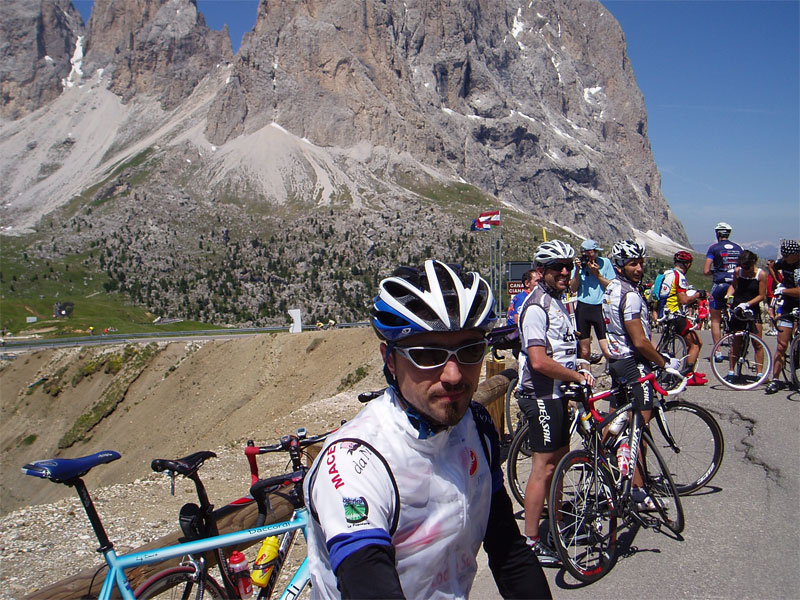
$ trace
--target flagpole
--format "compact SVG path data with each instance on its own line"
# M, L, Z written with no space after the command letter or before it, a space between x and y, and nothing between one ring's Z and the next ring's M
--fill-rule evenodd
M502 281L502 227L503 223L502 218L502 209L498 210L500 220L500 224L498 228L499 232L498 255L498 264L497 268L498 276L498 315L502 313L503 308Z

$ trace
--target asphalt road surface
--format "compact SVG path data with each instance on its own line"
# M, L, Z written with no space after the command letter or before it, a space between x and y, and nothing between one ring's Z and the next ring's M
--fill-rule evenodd
M707 372L709 382L706 386L687 388L682 397L709 409L721 424L725 439L725 453L721 467L709 486L683 499L686 525L680 541L651 530L619 531L620 538L629 538L629 546L610 573L594 584L582 585L562 569L552 568L545 569L554 598L796 598L800 597L800 500L798 486L800 471L800 393L784 391L767 397L761 387L751 391L733 391L718 383L710 369L706 358L701 358L698 370ZM472 598L500 598L485 559L485 553L480 552L482 563L471 594ZM701 332L704 346L700 356L707 356L711 347L711 332ZM765 337L773 351L776 337ZM521 530L523 514L518 513Z

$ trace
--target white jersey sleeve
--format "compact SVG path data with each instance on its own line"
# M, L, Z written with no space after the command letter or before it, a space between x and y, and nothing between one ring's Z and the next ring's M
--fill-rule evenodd
M389 545L397 524L398 498L397 487L381 456L362 441L345 439L334 442L325 451L312 475L310 507L324 526L324 534L330 553L331 566L334 572L343 559L359 549L372 544Z

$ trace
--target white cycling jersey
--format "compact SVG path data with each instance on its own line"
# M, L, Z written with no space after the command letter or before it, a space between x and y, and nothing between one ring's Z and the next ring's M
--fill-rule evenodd
M530 346L544 346L547 355L568 369L575 369L577 348L577 339L575 329L569 314L563 303L549 294L540 283L531 293L523 306L520 324L523 351L527 353ZM558 387L563 382L538 373L531 368L527 358L519 362L519 380L518 389L525 392L534 392L537 398L544 399L564 396Z
M487 454L471 411L456 425L421 441L390 388L379 398L372 401L353 419L331 436L305 479L305 495L311 515L308 533L308 553L313 598L340 598L334 572L345 558L364 547L375 544L393 545L395 551L397 571L405 596L409 598L467 598L477 569L476 555L486 532L493 486Z
M650 340L650 327L647 307L645 301L631 282L616 277L610 281L604 293L603 312L607 336L609 355L614 359L621 359L635 356L635 350L623 323L637 318L641 320L642 326L646 336Z

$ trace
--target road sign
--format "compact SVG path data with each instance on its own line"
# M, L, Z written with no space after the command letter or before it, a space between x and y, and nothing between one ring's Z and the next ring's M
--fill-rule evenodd
M512 297L521 292L525 289L522 280L513 280L511 281L507 281L507 290L508 294Z

